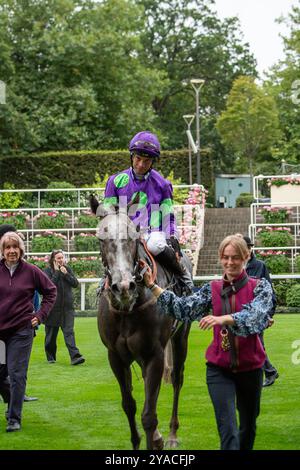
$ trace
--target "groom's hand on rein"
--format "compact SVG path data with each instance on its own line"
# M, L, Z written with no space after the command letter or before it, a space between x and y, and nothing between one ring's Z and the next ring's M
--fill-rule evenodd
M146 262L141 260L141 266L142 268L146 267L147 268L144 274L143 275L143 279L146 286L147 287L148 287L153 283L152 280L152 271L150 267L146 264Z

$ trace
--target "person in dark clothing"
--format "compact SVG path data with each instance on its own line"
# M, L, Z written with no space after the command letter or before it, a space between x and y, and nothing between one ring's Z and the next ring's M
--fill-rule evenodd
M8 374L7 365L5 364L0 364L0 394L4 402L8 404L10 400L10 383ZM16 228L12 225L8 224L2 224L0 227L0 240L5 233L10 232L16 232ZM37 292L35 291L33 303L34 307L34 311L37 311L39 304L39 300ZM36 397L29 396L25 394L24 399L25 402L29 402L38 400L38 398Z
M263 379L262 367L265 361L265 352L258 335L268 325L270 312L272 308L272 287L266 279L255 279L248 276L245 271L245 265L249 257L246 244L242 238L235 236L228 236L219 245L219 257L223 270L222 280L215 280L205 284L192 296L178 297L168 289L164 290L154 283L151 269L146 264L147 270L144 274L144 283L157 299L157 306L162 314L171 316L180 321L189 322L200 320L199 325L202 330L213 328L213 339L206 352L206 374L208 390L214 409L220 440L220 449L225 450L249 450L253 449L256 433L256 421L260 411L260 402ZM239 423L237 419L237 411L239 416Z
M257 259L252 249L254 245L251 240L247 235L243 237L247 245L249 251L250 257L246 266L246 271L249 276L260 279L263 278L267 279L271 285L273 290L273 294L272 298L273 302L273 308L271 312L271 318L274 315L276 307L276 298L272 283L267 267L263 261ZM263 368L265 379L263 387L271 386L279 376L277 369L273 366L266 352L266 359ZM264 339L264 332L259 335L265 350Z
M24 260L25 249L23 240L16 232L7 232L2 238L0 244L0 253L1 257L0 264L0 338L1 344L5 351L5 360L10 380L9 394L8 398L9 404L6 414L7 423L6 432L20 431L21 427L22 410L26 385L28 368L34 335L34 330L36 326L45 320L55 301L56 295L56 287L40 269ZM42 296L42 302L38 312L33 311L33 297L36 289Z
M74 315L73 296L72 289L78 287L78 281L70 267L66 265L65 257L62 250L53 250L49 260L49 267L44 271L51 280L57 286L57 297L56 302L45 322L45 350L48 363L56 363L57 341L57 337L60 327L63 333L64 338L71 360L71 365L76 365L84 363L85 359L80 353L75 343L74 324Z

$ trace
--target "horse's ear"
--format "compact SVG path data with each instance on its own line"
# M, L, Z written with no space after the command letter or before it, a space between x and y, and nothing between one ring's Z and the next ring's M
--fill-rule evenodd
M96 197L92 194L91 194L89 198L90 206L92 212L95 216L97 214L97 210L99 205L99 202Z
M135 204L139 204L140 200L140 194L138 191L132 201L129 202L127 206L127 210L129 210L131 206Z

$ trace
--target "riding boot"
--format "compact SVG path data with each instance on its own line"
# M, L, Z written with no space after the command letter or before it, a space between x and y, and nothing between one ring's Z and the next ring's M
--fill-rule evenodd
M175 252L171 247L167 246L166 246L162 252L157 255L156 254L156 258L162 265L162 266L166 268L176 275L178 276L182 276L184 274L184 270L180 264L177 260Z
M177 260L175 252L170 246L166 246L163 252L159 253L156 258L160 263L174 274L176 282L173 288L175 294L179 296L192 294L193 290L193 283L191 275L187 268L179 262Z

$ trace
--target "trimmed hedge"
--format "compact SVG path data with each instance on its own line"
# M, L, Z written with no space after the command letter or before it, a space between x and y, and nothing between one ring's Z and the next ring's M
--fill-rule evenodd
M94 184L96 171L102 179L106 174L114 174L126 168L130 165L130 159L128 150L110 151L106 150L100 151L68 151L41 153L22 156L0 157L0 187L3 187L5 182L13 182L16 188L45 188L53 181L66 181L78 187L91 186ZM184 149L182 150L166 151L162 152L161 158L159 163L154 166L166 177L173 169L175 178L181 178L182 182L188 183L189 175L188 150ZM202 184L207 188L211 187L212 176L210 151L204 148L201 153ZM192 161L194 179L196 174L196 159L193 155Z

